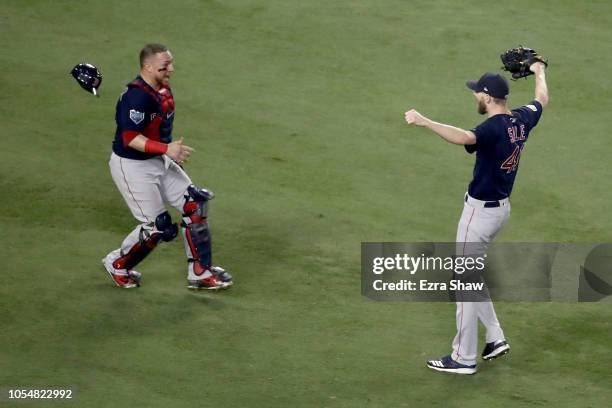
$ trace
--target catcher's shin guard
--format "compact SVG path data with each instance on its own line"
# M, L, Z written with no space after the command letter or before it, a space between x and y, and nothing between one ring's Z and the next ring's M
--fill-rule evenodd
M183 217L181 225L188 261L189 275L202 276L205 272L210 270L212 263L212 257L211 236L207 221L208 211L208 201L214 197L214 193L206 189L199 189L192 185L189 186L185 195L185 203L183 207Z
M178 228L177 224L173 224L169 213L166 211L157 217L154 223L145 224L141 227L138 241L126 252L119 258L113 262L113 267L117 269L122 269L131 270L139 263L157 246L160 241L170 241L178 235Z

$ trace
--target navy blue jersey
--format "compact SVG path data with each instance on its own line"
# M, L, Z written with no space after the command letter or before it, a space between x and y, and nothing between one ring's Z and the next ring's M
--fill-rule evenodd
M172 132L174 116L174 102L171 90L167 88L162 88L156 91L139 76L134 81L127 85L127 89L121 95L116 106L116 120L117 126L112 150L119 156L131 159L144 160L157 156L160 154L140 152L127 146L139 133L152 140L169 144L172 140Z
M492 116L472 130L476 137L476 145L466 145L465 149L470 153L477 152L473 176L468 191L469 195L479 200L488 201L500 200L510 196L517 172L521 153L528 138L529 132L537 125L542 113L542 105L534 99L530 104L511 110L512 114L500 114Z

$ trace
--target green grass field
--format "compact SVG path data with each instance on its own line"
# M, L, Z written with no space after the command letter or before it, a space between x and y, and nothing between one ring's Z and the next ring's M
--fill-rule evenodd
M464 81L500 67L499 52L520 43L533 47L551 58L548 80L552 101L524 151L514 193L512 218L497 241L610 242L610 138L607 117L612 107L609 42L612 32L612 3L605 1L519 1L500 3L473 1L247 1L4 1L0 5L0 31L3 41L0 73L3 133L0 166L0 251L4 278L0 292L0 388L73 388L76 407L604 407L611 401L611 303L501 303L496 308L513 350L506 360L481 365L476 377L431 373L424 360L448 352L454 331L454 303L369 302L360 295L360 242L365 241L452 241L474 158L424 130L404 125L403 112L414 107L437 120L468 128L482 121ZM137 268L145 276L141 289L126 291L113 286L99 262L136 225L113 183L107 165L114 128L114 104L125 85L137 74L139 48L151 41L167 43L175 56L176 70L172 83L177 109L174 133L198 150L186 168L194 181L218 193L210 209L216 261L233 272L237 284L228 293L188 293L182 242L163 244ZM83 92L68 74L74 64L85 61L98 65L104 76L100 99ZM527 103L533 95L533 78L511 84L511 105ZM63 403L19 401L14 406L59 406Z

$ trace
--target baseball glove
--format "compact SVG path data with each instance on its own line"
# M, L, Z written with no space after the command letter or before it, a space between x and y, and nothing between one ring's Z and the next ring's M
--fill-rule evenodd
M512 73L513 80L518 80L519 78L523 78L533 74L529 69L532 64L536 62L541 62L548 66L548 60L542 56L538 54L535 50L521 46L506 50L500 57L503 64L503 69Z

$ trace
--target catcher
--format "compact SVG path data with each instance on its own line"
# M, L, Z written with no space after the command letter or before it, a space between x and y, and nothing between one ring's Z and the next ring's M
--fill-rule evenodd
M116 106L116 130L109 164L113 180L138 224L123 241L120 247L110 252L101 262L115 284L123 288L132 288L140 286L141 274L133 269L152 252L160 242L173 240L179 234L179 226L173 222L166 206L172 206L182 214L181 230L187 257L187 288L195 290L212 290L225 289L233 285L233 277L222 268L212 264L212 250L211 235L208 223L208 205L214 194L209 190L196 187L182 167L194 149L183 144L183 138L173 141L173 127L175 111L174 99L170 86L170 79L174 71L174 58L168 48L161 44L148 44L140 51L140 73L120 96Z
M509 85L505 78L496 73L486 73L477 81L467 81L467 87L473 91L479 113L488 117L484 122L470 130L466 130L429 119L413 109L405 113L406 123L428 128L448 142L464 146L469 154L476 152L476 157L473 178L463 199L464 205L456 235L456 256L481 256L485 254L488 245L507 222L510 214L510 196L518 169L519 161L531 130L536 126L549 99L545 76L546 60L530 49L520 47L506 51L501 57L505 69L511 72L514 80L535 74L535 98L528 104L509 111L507 104ZM474 374L476 370L478 339L478 320L486 327L486 345L481 355L483 360L491 360L508 353L510 349L489 296L478 302L457 292L457 303L456 321L457 333L452 343L452 354L428 361L427 366L433 370L463 374Z

